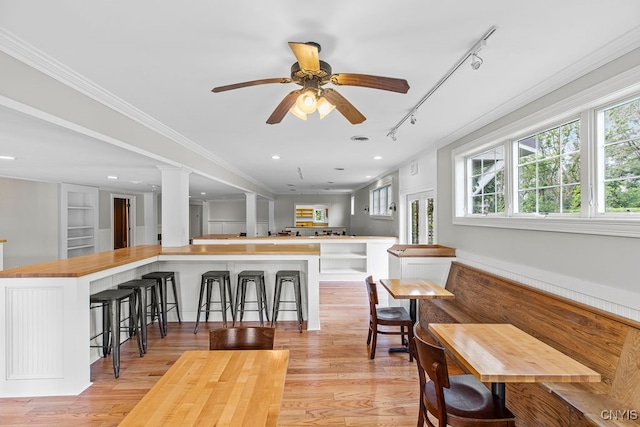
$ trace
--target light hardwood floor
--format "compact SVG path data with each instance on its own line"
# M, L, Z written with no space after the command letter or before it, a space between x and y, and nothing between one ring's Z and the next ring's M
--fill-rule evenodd
M276 334L276 348L290 349L290 358L279 420L281 426L329 425L334 426L415 426L417 421L419 389L416 363L409 363L407 354L388 354L387 349L399 345L399 336L379 336L376 358L370 361L366 343L368 324L368 304L364 282L322 282L320 286L320 313L322 330L299 333L294 322L280 322ZM120 378L114 379L110 357L96 362L91 367L92 386L78 396L60 397L0 399L0 426L116 426L180 355L186 349L208 349L208 329L221 326L220 322L201 323L198 335L193 334L193 323L169 323L169 333L165 339L160 339L157 327L149 327L148 353L142 358L137 355L135 341L128 341L123 346Z

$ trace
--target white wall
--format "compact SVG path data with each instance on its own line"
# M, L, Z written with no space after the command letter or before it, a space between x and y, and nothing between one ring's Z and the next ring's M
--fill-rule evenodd
M371 218L368 212L363 209L370 204L370 191L378 186L378 182L384 181L391 177L392 181L392 198L398 206L399 198L399 175L397 171L372 184L360 190L355 193L355 214L351 219L351 225L350 234L361 235L391 236L398 237L399 233L399 215L402 213L400 209L393 213L391 219Z
M438 151L438 201L437 206L439 243L457 248L459 259L475 262L487 268L519 280L607 310L625 316L634 318L638 316L637 310L640 305L640 292L638 285L637 263L640 252L640 239L631 238L539 231L453 225L453 193L452 150L543 108L573 95L640 63L640 49L629 54L516 111Z
M58 259L59 233L59 213L60 197L58 184L5 178L0 178L0 238L8 240L4 245L4 269L6 269L54 260Z

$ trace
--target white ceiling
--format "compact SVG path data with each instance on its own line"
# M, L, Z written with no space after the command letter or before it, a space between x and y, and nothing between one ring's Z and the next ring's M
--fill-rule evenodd
M172 130L181 143L193 144L242 177L250 179L272 194L320 194L352 191L412 160L423 151L451 142L555 88L635 48L640 47L640 3L636 0L559 0L519 1L511 0L405 1L397 2L362 0L313 2L287 1L270 2L241 0L231 2L147 0L126 1L46 0L0 0L0 50L13 54L1 42L9 37L30 51L63 65L97 87ZM15 109L0 93L0 154L17 156L18 161L0 161L0 175L57 182L70 182L126 191L148 191L161 185L160 165L171 165L173 160L151 153L137 153ZM304 122L289 114L277 126L264 123L284 96L298 87L294 83L257 86L214 94L212 87L263 78L288 77L295 59L286 42L316 41L323 47L319 57L330 64L334 72L372 74L406 79L411 87L407 95L357 87L333 86L368 118L362 125L352 125L336 111L320 121L316 115ZM399 128L395 142L386 135L492 26L499 27L480 54L485 64L476 72L466 63L417 110L415 126L408 121ZM205 199L243 194L238 190L195 172L190 179L192 196ZM368 142L351 141L356 134L370 137ZM108 180L106 175L117 175L119 180Z

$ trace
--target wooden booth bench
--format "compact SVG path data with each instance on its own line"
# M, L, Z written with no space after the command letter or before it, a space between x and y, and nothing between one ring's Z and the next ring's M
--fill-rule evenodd
M602 383L507 383L507 406L517 416L517 426L599 426L640 425L640 323L558 296L521 284L457 262L452 262L445 288L455 294L455 299L441 300L420 300L419 312L421 324L425 331L428 323L510 323L601 374Z

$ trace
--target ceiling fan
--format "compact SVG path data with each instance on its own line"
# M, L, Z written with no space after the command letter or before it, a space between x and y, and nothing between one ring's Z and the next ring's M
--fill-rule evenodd
M359 124L366 120L365 116L359 111L345 98L333 89L322 87L330 82L336 85L357 86L403 93L407 93L409 86L407 81L402 79L370 75L345 73L333 74L331 66L326 62L319 60L320 44L313 42L288 42L297 60L291 67L291 78L271 78L244 82L212 88L212 92L216 93L251 86L274 83L289 83L293 82L303 87L289 93L280 103L267 120L266 124L275 124L280 123L288 111L301 119L306 120L308 114L318 111L321 119L335 108L352 124Z

